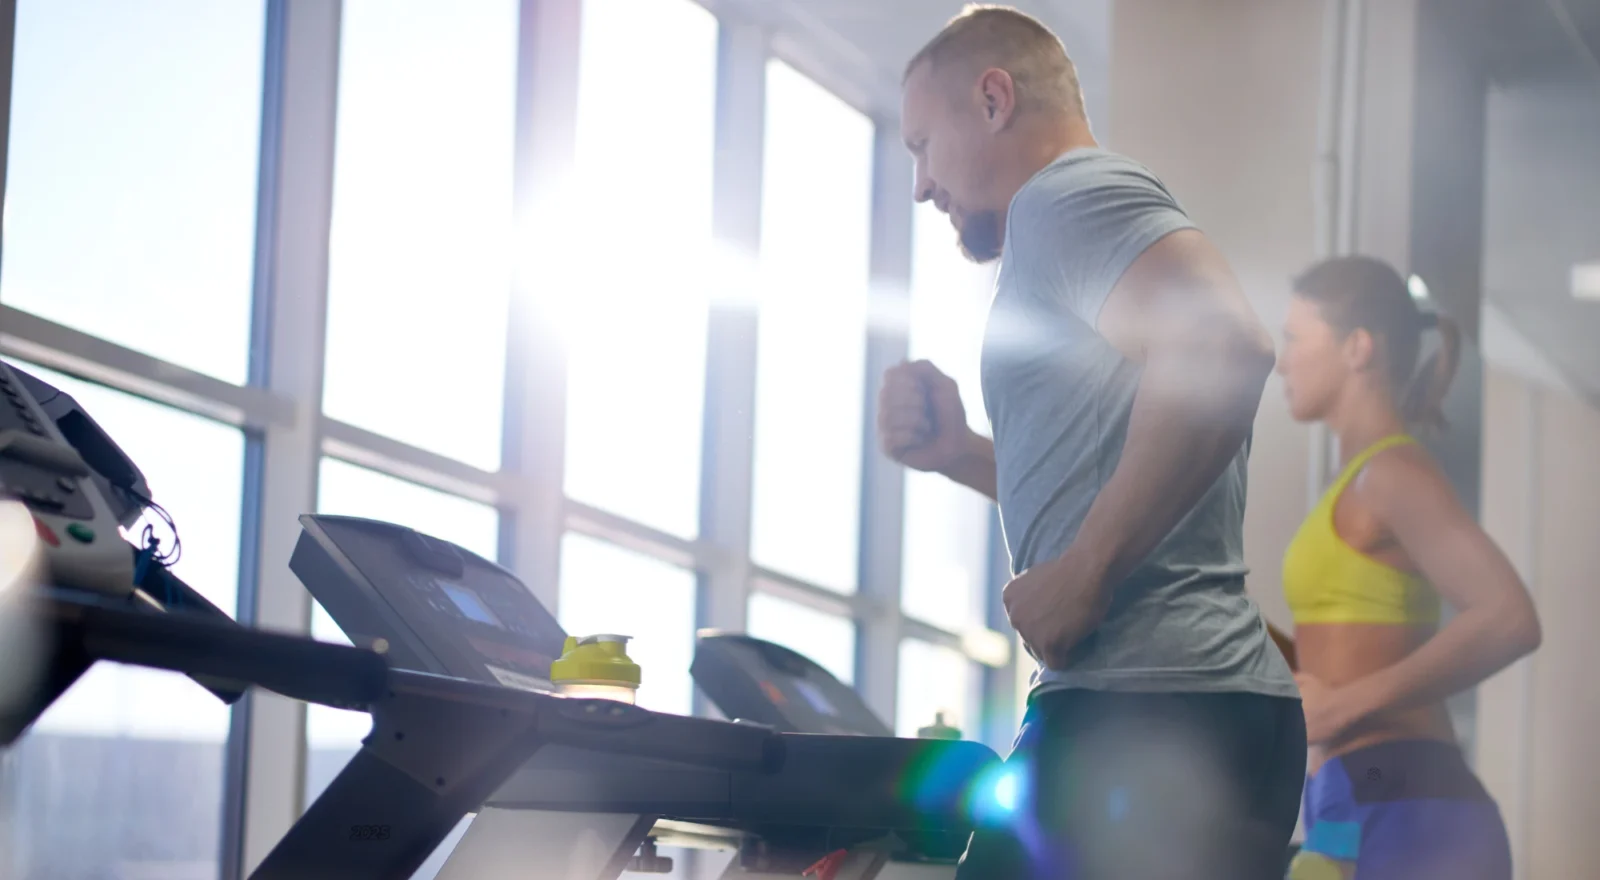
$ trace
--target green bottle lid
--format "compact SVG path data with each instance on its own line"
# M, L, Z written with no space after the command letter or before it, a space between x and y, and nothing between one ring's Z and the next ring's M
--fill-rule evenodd
M950 726L945 723L944 711L936 712L935 720L932 725L920 728L917 732L917 738L949 740L961 740L961 731L957 728Z
M551 682L556 685L578 683L613 685L637 688L641 681L641 668L626 654L626 644L631 637L611 634L599 634L581 638L567 637L562 656L551 664Z

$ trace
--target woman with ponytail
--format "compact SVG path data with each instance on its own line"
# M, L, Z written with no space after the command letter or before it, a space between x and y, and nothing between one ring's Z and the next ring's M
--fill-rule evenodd
M1323 422L1338 439L1343 469L1287 548L1282 579L1295 624L1293 638L1275 633L1297 673L1312 751L1304 800L1306 840L1290 874L1297 880L1511 880L1509 844L1498 810L1460 755L1444 699L1476 684L1537 647L1541 631L1530 597L1507 559L1460 504L1445 477L1411 433L1443 428L1442 402L1458 362L1459 334L1449 319L1419 310L1400 274L1379 260L1345 256L1317 264L1296 280L1279 367L1294 418ZM1425 335L1438 334L1437 354L1418 367ZM1440 627L1441 595L1458 613Z

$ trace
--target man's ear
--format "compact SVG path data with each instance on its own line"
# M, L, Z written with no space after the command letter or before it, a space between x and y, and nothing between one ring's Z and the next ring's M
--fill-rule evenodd
M979 97L983 104L983 110L992 130L998 130L1008 125L1016 110L1016 98L1015 83L1010 74L1003 69L991 68L984 71L979 80Z

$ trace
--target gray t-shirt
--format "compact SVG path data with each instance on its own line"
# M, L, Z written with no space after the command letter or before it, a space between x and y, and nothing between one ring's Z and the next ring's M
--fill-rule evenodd
M1068 152L1033 177L1011 201L1001 266L983 347L982 388L996 448L999 507L1015 573L1062 554L1074 538L1092 502L1119 462L1141 371L1096 331L1098 312L1123 273L1152 243L1193 224L1150 170L1125 157L1095 148ZM1245 595L1242 535L1248 442L1202 499L1116 590L1106 619L1073 653L1068 669L1036 672L1033 692L1063 688L1157 692L1250 692L1294 698L1298 694L1287 664L1271 642L1256 605Z

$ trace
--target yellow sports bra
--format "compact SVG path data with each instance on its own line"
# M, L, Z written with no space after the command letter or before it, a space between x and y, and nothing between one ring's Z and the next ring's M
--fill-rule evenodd
M1345 623L1417 624L1437 622L1441 608L1438 596L1424 579L1376 560L1346 543L1335 531L1333 512L1344 490L1372 457L1387 448L1415 442L1409 435L1397 434L1385 438L1354 456L1308 516L1287 549L1282 570L1285 595L1296 624Z

